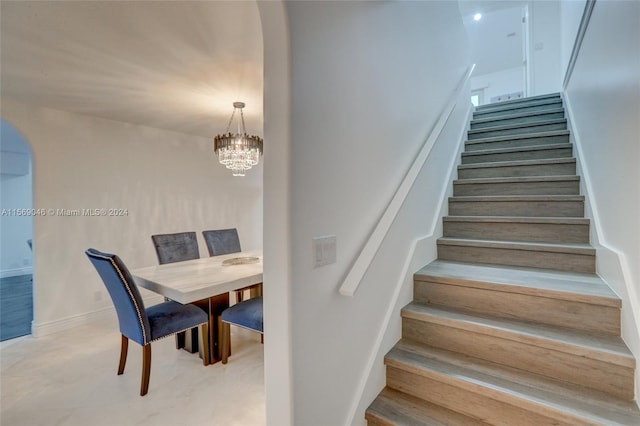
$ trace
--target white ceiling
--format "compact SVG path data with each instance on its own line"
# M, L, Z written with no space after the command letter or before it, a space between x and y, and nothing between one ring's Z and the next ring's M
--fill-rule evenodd
M464 23L469 35L471 45L472 59L477 65L473 75L481 75L512 68L522 66L523 56L523 40L522 7L529 2L522 0L505 0L499 1L491 0L487 1L481 0L460 0L459 6ZM473 16L476 12L483 15L481 21L474 21Z
M255 1L15 1L1 0L0 5L0 86L2 99L12 99L20 102L208 137L225 131L234 101L244 101L247 131L262 134L262 73L263 57L260 19ZM460 9L470 34L477 75L521 65L522 30L519 19L514 18L526 0L460 0ZM474 23L470 16L479 11L484 14L483 20Z
M260 20L255 1L2 1L0 5L1 66L0 70L2 99L12 99L20 102L208 137L225 131L235 101L244 101L247 105L244 111L248 133L262 134L263 53Z

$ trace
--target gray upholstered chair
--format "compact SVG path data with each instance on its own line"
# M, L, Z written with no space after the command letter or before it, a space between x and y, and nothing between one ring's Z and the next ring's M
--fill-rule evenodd
M240 242L237 229L232 227L231 229L209 230L203 232L203 234L208 250L210 256L216 256L234 253L241 252ZM256 284L235 291L236 301L240 302L244 299L243 295L245 290L251 290L251 292L259 296L261 293L262 284Z
M225 364L227 363L230 345L230 325L234 325L257 332L261 334L261 340L263 340L263 299L261 296L240 302L224 310L221 315L222 323L222 363Z
M241 248L238 233L236 228L229 229L213 230L203 231L203 234L210 256L217 256L232 253L240 252Z
M158 260L160 264L172 263L182 261L196 259L200 258L196 232L179 232L181 233L161 234L157 234L151 236ZM197 329L176 334L176 345L177 349L184 349L192 353L198 352L198 336Z
M199 252L197 238L195 232L182 232L180 233L152 235L152 240L155 248L159 263L164 264L187 260L197 259L200 257Z
M203 358L205 366L209 357L208 352L208 315L200 308L191 304L183 305L174 301L168 301L146 308L145 307L137 287L130 273L125 265L117 255L105 253L91 248L85 252L96 269L108 291L115 307L118 318L121 335L121 352L118 370L118 375L124 374L129 338L143 347L143 363L140 395L144 396L148 392L150 376L151 356L151 342L191 328L201 326L202 330L202 343L205 353Z

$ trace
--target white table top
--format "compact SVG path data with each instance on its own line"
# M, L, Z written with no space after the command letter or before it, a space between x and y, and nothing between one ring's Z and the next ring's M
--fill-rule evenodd
M262 249L229 254L140 268L131 271L137 285L184 304L204 299L255 284L262 283L263 275ZM258 257L259 261L255 263L228 265L223 265L223 261L242 257Z

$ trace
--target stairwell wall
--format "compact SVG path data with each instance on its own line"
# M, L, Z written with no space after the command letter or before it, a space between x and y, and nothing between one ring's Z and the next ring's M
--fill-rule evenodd
M592 220L592 242L597 249L597 273L623 298L622 317L622 336L640 364L640 214L640 124L640 8L640 2L599 1L595 5L572 76L565 90L565 98L583 181L583 192L588 197L587 214ZM636 399L640 394L640 368L636 368Z
M429 216L438 214L440 191L428 191L426 185L441 180L444 186L451 157L439 157L412 188L413 203L419 206L419 213L400 214L353 298L341 296L337 290L394 193L469 64L468 42L456 2L311 2L287 2L290 31L292 71L291 90L291 233L292 279L291 286L294 425L364 423L362 407L351 420L350 411L383 322L383 318L414 241L430 232ZM312 237L337 235L337 263L314 268L312 256ZM452 138L449 155L456 155L459 141Z

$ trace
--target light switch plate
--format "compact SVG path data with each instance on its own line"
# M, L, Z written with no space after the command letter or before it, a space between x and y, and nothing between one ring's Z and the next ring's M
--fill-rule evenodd
M336 262L336 235L329 235L327 236L316 237L312 238L312 254L314 267L324 266Z

